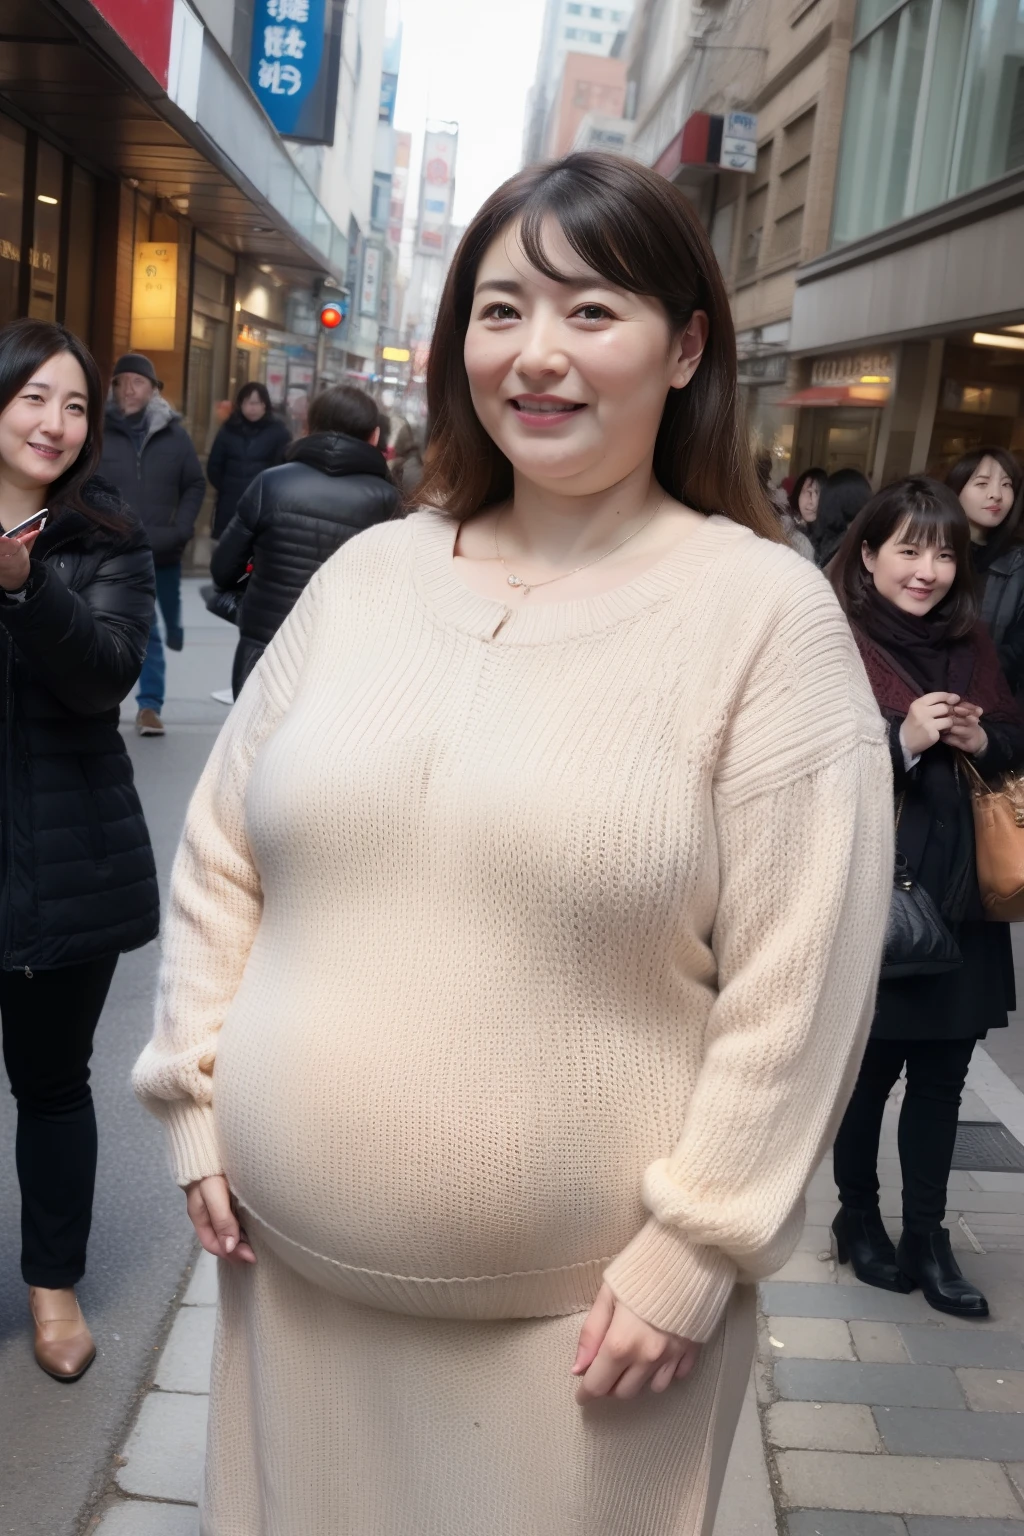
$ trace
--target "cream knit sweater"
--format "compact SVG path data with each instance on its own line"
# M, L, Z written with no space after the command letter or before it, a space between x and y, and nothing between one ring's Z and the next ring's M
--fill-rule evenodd
M792 1251L802 1219L802 1191L845 1106L870 1018L891 883L893 805L884 730L846 624L826 581L803 559L715 516L628 586L582 601L507 607L469 591L453 567L454 523L427 511L359 535L320 570L260 663L227 721L193 798L174 871L154 1038L134 1070L137 1093L166 1123L178 1182L225 1170L250 1222L300 1271L352 1299L394 1311L471 1319L546 1316L586 1309L604 1274L618 1296L656 1326L703 1341L716 1328L735 1280L770 1274Z

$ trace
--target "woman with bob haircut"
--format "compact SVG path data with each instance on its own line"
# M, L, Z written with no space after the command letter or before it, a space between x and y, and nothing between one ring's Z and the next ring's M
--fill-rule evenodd
M158 896L152 852L119 722L120 705L139 675L149 636L155 589L152 555L145 534L111 485L95 476L102 443L103 397L97 365L81 341L61 325L23 318L0 327L0 532L0 738L3 754L0 812L0 995L4 1061L17 1105L16 1159L21 1195L21 1263L35 1334L35 1358L44 1371L63 1382L77 1380L92 1363L96 1348L74 1292L85 1271L97 1159L97 1127L89 1081L93 1039L120 953L149 942L158 932ZM44 525L14 532L45 509Z
M934 480L913 477L877 493L853 523L834 567L833 583L855 633L878 704L887 722L898 808L897 844L911 874L932 900L958 946L963 963L949 972L882 980L863 1064L834 1148L834 1169L842 1206L833 1225L840 1262L849 1260L861 1281L898 1292L920 1286L931 1307L972 1319L988 1316L987 1300L960 1272L943 1222L960 1098L974 1046L991 1029L1004 1027L1015 1004L1009 925L985 921L978 887L969 774L961 763L964 756L990 781L1024 762L1024 723L1006 686L991 639L977 619L968 521L953 492ZM895 1249L879 1215L877 1157L884 1101L905 1066L907 1086L898 1124L903 1184L903 1234Z
M803 1187L834 1131L870 1016L891 874L890 773L882 726L842 612L820 574L783 545L738 426L735 347L726 294L707 238L681 192L651 170L607 155L583 154L523 171L495 191L466 230L447 279L429 365L432 436L420 511L361 533L318 571L247 682L193 799L176 868L156 1031L135 1072L137 1090L168 1128L176 1172L204 1246L223 1260L203 1533L416 1536L691 1536L709 1531L753 1352L753 1281L785 1261L801 1229Z
M957 495L970 524L972 564L980 595L980 615L992 638L1011 689L1019 699L1024 682L1024 540L1021 520L1024 507L1024 477L1014 456L998 446L983 446L962 457L946 475L946 483Z

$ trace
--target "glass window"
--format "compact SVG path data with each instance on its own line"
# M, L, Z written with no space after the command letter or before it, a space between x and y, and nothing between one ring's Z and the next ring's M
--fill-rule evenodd
M835 204L833 242L843 244L903 217L931 10L933 0L912 0L852 51Z
M32 271L28 312L31 317L51 321L55 319L59 255L63 169L63 154L41 139L37 147L36 195L33 243L30 255Z
M971 31L957 145L955 149L952 194L962 193L1003 175L1024 163L1024 5L1003 0L977 0Z
M950 106L957 101L970 9L970 0L943 0L935 27L934 53L927 91L927 105L919 128L921 148L917 173L914 177L907 213L932 207L946 198L956 129L956 113Z
M567 14L577 16L582 15L582 4L576 3L569 3L566 8Z
M0 115L0 325L17 316L23 209L23 190L25 134L23 128Z
M602 33L590 31L586 34L588 39L591 43L600 44L602 41Z
M67 276L64 323L88 344L90 340L95 238L96 184L94 177L76 164L73 169L68 250L66 254Z

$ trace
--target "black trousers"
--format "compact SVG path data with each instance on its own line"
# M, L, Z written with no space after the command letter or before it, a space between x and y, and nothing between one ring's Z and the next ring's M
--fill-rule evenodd
M22 1275L27 1284L51 1288L74 1286L85 1272L86 1250L91 1222L97 1155L97 1129L89 1080L93 1038L117 964L117 954L88 963L26 975L24 971L0 972L0 1010L4 1061L17 1106L16 1161L21 1194Z
M834 1145L834 1174L842 1204L859 1210L877 1208L879 1195L877 1162L880 1133L886 1099L906 1063L908 1081L899 1119L898 1142L903 1179L903 1223L906 1230L923 1235L940 1227L946 1212L947 1186L955 1140L961 1096L976 1039L915 1041L869 1040L859 1077Z

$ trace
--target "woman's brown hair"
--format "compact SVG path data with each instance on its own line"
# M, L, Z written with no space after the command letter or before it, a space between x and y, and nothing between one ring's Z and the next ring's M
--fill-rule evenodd
M544 223L554 218L572 250L609 284L660 301L674 334L683 331L695 310L706 311L710 325L707 346L690 384L668 393L655 446L653 466L657 481L668 494L707 514L721 512L766 538L781 543L785 537L760 485L739 419L734 328L722 277L707 236L683 194L659 174L636 163L603 153L576 153L556 163L526 168L496 190L469 225L456 252L442 295L428 364L428 404L432 427L427 471L415 499L461 519L512 496L513 466L483 428L473 409L463 355L479 264L494 238L517 223L520 246L533 266L551 281L569 280L553 266L544 249Z
M829 573L842 608L854 625L868 603L875 583L863 560L863 545L875 552L898 532L904 541L929 547L951 547L956 561L956 576L947 594L933 612L950 620L949 637L960 638L971 632L979 615L971 562L970 525L956 495L947 485L922 475L897 481L881 490L867 502L848 529Z

